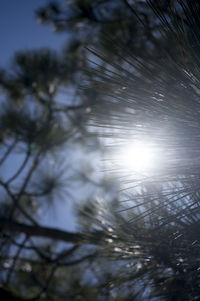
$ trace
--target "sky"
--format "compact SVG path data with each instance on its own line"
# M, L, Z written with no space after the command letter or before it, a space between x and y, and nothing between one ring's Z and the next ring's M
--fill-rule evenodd
M17 50L26 50L34 48L46 47L50 47L55 49L59 49L66 39L66 34L55 34L50 26L38 24L35 16L34 11L47 3L47 0L0 0L0 35L1 39L0 44L0 67L5 67L9 62L13 54Z
M0 0L0 29L1 43L0 68L8 66L9 68L9 63L15 51L34 49L34 48L49 47L58 50L67 40L67 34L58 34L54 32L50 26L38 24L36 21L35 10L48 3L48 0ZM75 223L73 215L73 203L72 205L73 198L66 196L64 202L60 200L51 208L53 209L47 207L47 209L43 216L42 220L40 220L41 224L49 226L56 227L73 231L75 228ZM3 171L5 178L10 178L12 175L14 170L18 169L23 159L22 155L17 156L15 155L9 157L9 164L5 164ZM86 187L79 184L75 189L71 188L76 191L74 197L77 204L93 192L94 187ZM76 157L71 158L69 159L75 161L71 163L75 169L76 167L78 159L81 155L78 156L78 151L76 151Z
M0 43L1 47L0 56L0 68L8 65L15 51L32 49L34 48L49 47L55 49L59 49L67 39L67 34L55 34L51 28L37 23L34 11L49 2L45 0L0 0L0 35L1 39ZM74 229L72 214L72 208L69 202L66 202L66 204L62 203L62 206L54 206L52 210L47 210L48 212L44 216L42 223L43 224L70 230ZM9 157L9 162L4 170L6 174L8 178L21 163L21 159L16 156Z

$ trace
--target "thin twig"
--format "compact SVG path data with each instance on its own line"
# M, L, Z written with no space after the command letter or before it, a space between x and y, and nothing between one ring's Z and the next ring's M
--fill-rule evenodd
M13 271L15 267L15 265L20 255L20 254L24 247L26 243L29 238L29 237L30 236L26 235L22 243L19 247L15 256L11 267L9 271L7 276L6 283L8 285L10 281Z
M8 156L12 151L16 145L17 144L17 140L16 138L13 142L8 148L6 152L2 158L0 160L0 167L2 165L7 158Z
M19 169L17 171L9 180L7 180L6 184L8 185L18 177L25 167L30 157L31 152L29 151L31 150L28 150L25 157L23 162Z

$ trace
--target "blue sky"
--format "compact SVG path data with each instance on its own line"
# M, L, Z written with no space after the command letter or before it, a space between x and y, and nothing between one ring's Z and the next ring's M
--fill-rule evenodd
M32 49L35 48L48 47L58 49L67 41L67 34L55 34L51 28L37 23L34 11L49 2L48 0L0 0L0 35L1 39L0 44L1 44L0 67L6 67L9 63L15 51ZM70 230L74 230L75 226L73 210L73 199L68 196L65 196L64 200L58 200L52 208L47 208L46 212L44 212L43 217L40 221L43 224ZM94 187L84 186L80 184L76 184L74 195L75 202L78 203L84 200L90 195L94 195ZM14 155L9 157L9 163L6 163L3 169L4 176L8 178L13 174L13 170L16 170L21 163L22 157ZM73 160L72 164L75 170L78 164L84 160L80 157L83 151L80 151L79 160L78 159L78 151L76 151L76 156L70 157L70 160Z
M34 11L49 2L45 0L0 0L0 35L1 39L0 44L0 67L6 67L16 50L25 50L43 47L48 47L58 49L63 45L67 38L67 34L55 34L51 28L37 23ZM48 210L47 214L43 218L42 223L53 226L70 229L74 228L72 213L72 208L70 202L60 204L63 206L54 206L52 210ZM9 159L9 163L4 168L4 172L8 178L21 163L19 156L11 156Z
M49 26L45 26L37 23L35 16L34 11L38 8L45 5L49 1L43 0L0 0L0 35L1 39L0 43L1 47L0 56L0 67L5 66L9 61L13 54L17 50L24 49L29 49L43 47L49 47L59 49L66 39L66 34L55 34Z

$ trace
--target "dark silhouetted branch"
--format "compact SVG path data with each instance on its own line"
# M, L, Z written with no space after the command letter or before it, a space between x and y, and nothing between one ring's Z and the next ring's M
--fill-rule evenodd
M36 225L34 226L21 223L15 222L9 219L0 218L0 228L2 231L6 231L18 233L24 233L30 236L38 237L42 237L51 239L63 241L72 243L76 243L80 244L85 243L97 243L101 239L104 234L100 231L84 234L78 233L74 233L66 231L61 230L54 228L39 226Z

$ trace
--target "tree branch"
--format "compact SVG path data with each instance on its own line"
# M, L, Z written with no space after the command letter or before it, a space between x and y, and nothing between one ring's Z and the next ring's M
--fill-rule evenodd
M31 152L29 151L31 150L28 150L25 156L24 160L22 164L18 170L16 172L11 178L7 180L6 184L8 185L18 177L25 167L30 157Z
M2 165L12 151L16 145L17 144L17 140L16 138L13 142L8 148L6 152L0 160L0 167Z
M97 243L104 235L102 231L97 231L86 234L76 233L60 230L56 228L46 227L34 225L34 226L16 222L9 219L0 218L0 227L1 231L6 231L18 233L24 233L30 236L41 237L67 242L79 244L89 243L87 244Z

